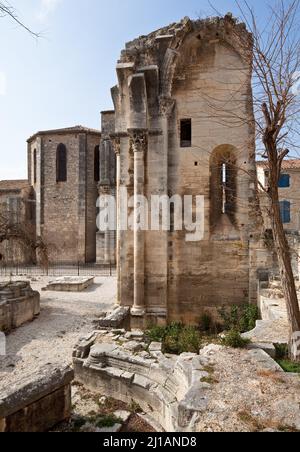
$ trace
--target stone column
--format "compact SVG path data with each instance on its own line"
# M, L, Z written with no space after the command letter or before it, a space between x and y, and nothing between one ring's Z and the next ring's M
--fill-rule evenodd
M131 312L133 316L138 316L142 317L146 312L145 300L145 232L134 227L134 303ZM145 156L148 143L146 130L142 129L135 129L129 131L132 143L134 154L134 220L135 226L138 222L138 212L136 208L139 195L140 196L145 196Z
M113 144L109 136L105 136L101 141L100 146L100 179L98 188L99 192L99 196L110 196L115 197L115 156L112 144ZM115 255L115 231L105 231L105 233L99 233L97 247L97 262L114 265L116 260Z
M160 97L160 120L163 138L161 158L161 167L163 176L161 180L159 196L169 196L169 130L170 122L175 106L175 100L168 97ZM156 308L156 317L162 322L167 321L168 313L169 283L169 252L173 250L169 250L169 232L161 231L160 235L161 239L161 273L164 277L164 281L162 285L163 289L163 297L164 303L158 308Z
M120 305L121 303L121 289L120 266L120 252L121 250L120 245L121 227L120 220L121 216L120 207L120 190L121 168L121 157L120 159L121 142L120 137L114 135L111 136L113 146L116 156L116 191L117 213L117 220L116 243L116 253L117 275L117 304Z

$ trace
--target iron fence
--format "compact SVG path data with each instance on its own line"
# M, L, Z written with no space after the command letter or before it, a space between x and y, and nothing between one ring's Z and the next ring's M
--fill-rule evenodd
M107 264L79 263L74 263L52 262L46 267L30 264L8 263L0 263L0 276L5 277L11 276L15 277L22 276L47 276L51 277L70 276L116 276L116 267L112 264Z

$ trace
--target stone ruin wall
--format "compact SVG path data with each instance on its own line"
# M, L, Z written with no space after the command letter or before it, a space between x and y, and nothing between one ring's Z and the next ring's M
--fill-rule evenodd
M2 215L4 219L9 221L15 225L19 225L22 230L26 233L27 237L34 239L35 235L34 193L28 183L24 180L24 188L20 189L11 189L0 190L0 215ZM19 240L11 239L0 242L0 251L1 257L0 262L0 266L15 264L15 265L33 263L36 257L34 252L23 242Z
M20 433L47 432L58 424L70 418L72 405L71 400L71 383L74 377L74 371L68 367L60 368L49 365L40 369L38 373L27 377L15 382L9 388L5 388L1 393L0 406L0 433Z
M100 140L100 133L66 133L50 133L35 137L28 145L29 179L33 186L36 196L36 225L37 237L42 236L49 249L49 260L65 262L96 262L96 218L97 184L94 179L94 151ZM56 183L56 154L57 146L61 143L67 147L67 162L68 167L67 182ZM33 175L33 151L37 149L37 177L35 183Z
M247 36L244 26L236 24L229 16L219 21L204 21L194 22L187 20L127 44L117 65L118 85L112 91L116 112L116 132L120 145L118 190L125 186L129 194L162 195L205 195L205 236L202 242L187 243L182 232L147 232L138 236L129 231L120 231L118 252L119 276L118 300L122 305L132 307L132 313L143 318L144 322L174 320L189 323L198 322L202 313L207 310L215 312L220 305L246 303L251 297L251 286L253 274L249 269L250 252L248 243L250 235L255 230L257 214L254 207L254 184L245 173L255 171L254 150L254 132L248 123L253 119L251 87L251 64L241 56L236 31ZM240 169L236 177L236 202L233 222L226 219L212 224L212 156L223 152L232 152ZM180 120L192 117L192 147L180 148ZM249 122L233 126L232 120L226 116L225 110L215 107L225 102L230 110L239 109L238 113ZM225 88L224 80L228 82Z
M40 314L40 296L38 292L32 290L28 282L14 282L12 283L0 283L0 331L5 332L9 332L32 320Z

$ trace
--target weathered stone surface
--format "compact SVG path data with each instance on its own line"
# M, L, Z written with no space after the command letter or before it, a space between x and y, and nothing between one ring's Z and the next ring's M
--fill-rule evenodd
M90 356L93 358L100 358L105 357L114 351L118 348L116 344L102 343L101 344L97 344L91 347L91 349Z
M151 360L132 355L120 345L120 341L115 339L117 344L96 344L86 359L74 359L74 366L77 380L93 390L127 403L136 402L148 416L152 417L163 429L169 432L226 431L252 431L250 423L245 426L243 422L243 410L249 410L249 419L257 420L257 425L264 427L272 425L278 428L284 424L294 429L300 422L299 377L285 374L275 361L261 349L237 350L212 344L200 350L199 355L186 353L176 357L173 355L168 357L160 352L157 358ZM101 336L104 342L110 334Z
M107 314L105 318L99 320L99 327L110 328L116 328L121 327L126 320L129 314L129 308L125 307L116 307L112 312Z
M48 291L67 292L81 292L94 284L94 278L88 277L89 278L83 277L61 277L50 281L46 288L42 290Z
M144 338L144 333L140 330L134 330L136 331L131 331L126 333L125 336L126 339L131 340L143 340Z
M36 205L35 212L36 234L43 237L45 243L50 243L54 246L49 247L49 262L79 263L96 262L96 235L97 231L96 222L97 210L96 203L98 195L98 182L94 168L97 151L100 155L101 130L88 129L81 126L76 126L71 128L49 131L41 131L28 139L28 153L29 183L33 188ZM57 158L58 150L63 145L67 153L67 172L65 181L58 181L57 166Z
M68 367L61 369L51 366L47 366L41 369L39 375L33 375L24 380L17 382L13 385L2 392L0 398L0 419L2 427L0 431L9 432L44 432L70 416L71 408L71 388L70 384L74 377L74 371Z
M140 342L134 341L124 342L124 347L125 349L134 353L143 350L143 346Z
M15 282L10 284L5 283L0 285L0 331L9 332L13 329L17 328L26 323L33 320L37 316L40 314L40 297L39 293L32 290L29 282Z
M282 368L264 351L259 349L249 350L249 356L254 359L258 366L265 370L269 371L278 372L283 372Z
M133 382L136 385L143 388L143 389L147 390L151 387L153 383L148 379L144 377L139 375L135 375Z
M197 324L202 313L209 312L215 316L219 306L245 303L256 297L257 269L250 244L255 238L250 239L260 219L255 202L255 187L250 177L244 175L255 170L254 131L246 125L253 122L253 111L248 107L252 100L251 69L250 59L244 57L240 38L249 36L245 26L229 16L223 18L192 21L187 18L178 23L137 39L127 44L117 65L118 84L112 91L116 114L116 134L119 138L119 161L117 183L118 194L129 187L135 196L144 195L148 200L153 195L165 197L176 195L203 195L205 199L204 228L200 232L201 237L187 240L186 231L177 231L170 235L160 228L154 231L119 231L118 249L120 305L132 307L131 316L132 325L138 324L145 328L150 323L165 325L166 320ZM238 193L227 212L222 212L222 182L219 169L229 161L236 161L236 176L228 181L231 192ZM229 117L224 125L225 110L233 110L247 119L238 125ZM120 203L119 216L127 208ZM182 138L184 131L188 132L187 141ZM256 288L249 295L249 286ZM220 80L231 80L224 84ZM231 95L234 86L235 97Z
M158 342L152 342L149 347L149 351L150 353L155 352L161 352L162 350L162 343Z

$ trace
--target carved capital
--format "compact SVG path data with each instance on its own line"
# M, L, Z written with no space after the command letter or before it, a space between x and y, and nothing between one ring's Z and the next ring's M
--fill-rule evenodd
M130 137L131 143L133 150L133 152L146 152L148 144L148 134L147 130L141 129L129 129L128 132Z
M160 106L160 115L168 118L172 115L175 105L176 101L173 99L169 97L161 96L160 99L159 108Z
M121 141L120 137L116 136L112 136L111 139L112 144L114 151L117 156L120 155L121 145Z

